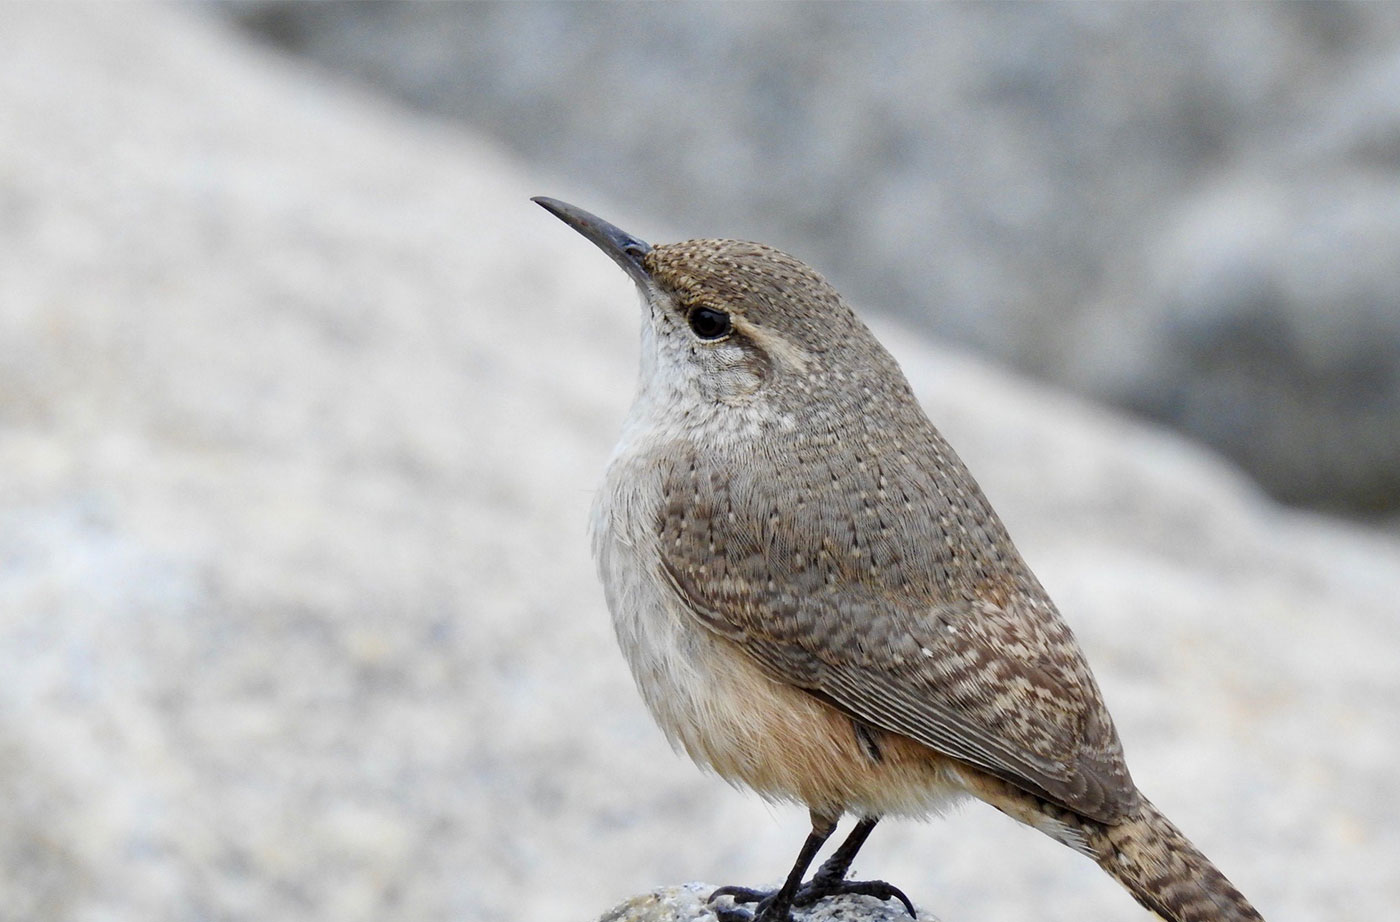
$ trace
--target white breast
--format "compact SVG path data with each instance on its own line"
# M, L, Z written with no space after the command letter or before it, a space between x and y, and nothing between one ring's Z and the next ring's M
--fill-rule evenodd
M687 729L696 725L695 716L706 707L699 699L712 684L705 674L703 645L710 642L696 623L686 623L658 569L655 526L660 494L659 474L637 455L623 451L614 457L593 507L591 526L593 551L619 643L646 704L672 744L694 753Z

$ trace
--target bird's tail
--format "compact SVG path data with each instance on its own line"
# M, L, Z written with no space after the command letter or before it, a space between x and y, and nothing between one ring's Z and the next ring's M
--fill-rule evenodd
M1262 917L1220 871L1151 803L1143 798L1138 812L1113 826L1077 817L1068 822L1082 835L1088 853L1144 906L1170 922L1262 922Z
M966 773L962 781L969 791L998 809L1090 857L1127 889L1138 902L1169 922L1263 922L1262 917L1220 871L1151 803L1140 796L1135 811L1111 824L1094 820L1024 792L1001 780L986 775Z

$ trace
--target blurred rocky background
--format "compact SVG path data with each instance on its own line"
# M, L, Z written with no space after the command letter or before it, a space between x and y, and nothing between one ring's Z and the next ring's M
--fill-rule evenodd
M732 48L718 31L702 57L708 8L439 9L423 49L480 48L475 81L517 85L512 118L606 126L661 90L617 71L585 35L630 37L631 54L696 61L695 87L726 79L796 33L769 71L793 96L765 107L734 88L730 117L763 122L799 117L808 83L855 122L757 150L728 127L690 134L691 108L649 103L654 132L558 136L556 160L534 157L501 130L412 111L394 97L255 40L219 7L0 5L0 920L63 922L581 920L668 883L776 883L807 830L801 809L763 806L670 754L630 684L587 555L586 512L635 380L637 312L628 281L587 243L526 200L543 192L581 203L651 240L724 232L772 239L823 263L865 302L913 303L911 270L861 268L918 240L948 288L910 315L875 318L930 413L969 462L1087 649L1141 785L1275 922L1388 918L1399 901L1400 543L1384 532L1278 505L1222 457L1182 437L916 333L977 303L1011 335L1027 322L1050 344L1076 320L1031 311L1122 311L1120 353L1193 323L1201 291L1281 291L1300 314L1274 314L1277 328L1321 324L1341 343L1381 343L1384 251L1388 93L1381 64L1388 8L1134 7L1141 22L1116 7L859 8L902 21L901 35L857 40L862 16L837 8L724 8L769 38ZM1123 892L1084 858L975 804L941 822L882 824L856 870L890 879L944 921L1143 917ZM1335 124L1249 164L1229 141L1198 167L1167 166L1178 132L1120 138L1123 156L1088 165L1069 149L1038 152L998 98L1040 91L1082 115L1077 144L1171 106L1218 126L1281 106L1284 85ZM903 128L915 140L885 162L864 146L894 106L915 106L917 61L974 96ZM887 44L885 109L848 100L824 68L861 43ZM667 171L709 160L705 145L731 144L734 169L763 171L749 198ZM785 159L825 141L867 151L794 193ZM1356 257L1306 262L1296 227L1327 216ZM556 102L525 75L563 61L601 104ZM450 17L536 21L515 46L471 38ZM628 149L645 143L673 188L650 194L629 183ZM1376 327L1363 336L1350 295L1309 314L1300 298L1320 290L1371 292ZM1003 91L957 63L977 48L1025 72ZM882 178L933 157L948 163L924 193L896 193ZM1225 117L1210 94L1186 103L1166 78L1238 87ZM1149 186L1191 188L1158 222L1146 216ZM1067 72L1103 89L1092 106L1059 82ZM1098 297L1071 298L1058 252ZM1139 77L1131 92L1095 64L1113 60ZM860 233L838 246L815 232L848 223ZM1257 177L1248 196L1226 181L1232 170ZM1037 245L1016 220L1057 229ZM1018 175L1049 202L1011 193ZM789 223L778 204L813 210Z
M742 236L781 244L821 267L857 301L1041 378L1159 419L1227 453L1276 496L1289 502L1357 513L1400 511L1400 16L1397 4L1295 3L1261 4L403 4L355 3L233 5L229 11L259 35L410 102L482 129L523 155L689 236Z

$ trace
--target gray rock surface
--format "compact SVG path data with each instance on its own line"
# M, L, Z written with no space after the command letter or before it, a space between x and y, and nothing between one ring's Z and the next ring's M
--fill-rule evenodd
M1245 160L1230 166L1165 213L1159 230L1136 257L1114 268L1097 305L1074 325L1078 337L1099 347L1089 361L1065 352L1062 366L1083 388L1182 427L1235 457L1279 498L1341 509L1380 511L1393 508L1400 493L1400 275L1395 269L1400 256L1400 53L1394 53L1326 97L1323 117L1308 125L1271 161Z
M640 211L667 215L688 233L751 237L805 252L862 302L1050 380L1147 412L1229 453L1272 492L1291 501L1351 510L1400 509L1400 296L1393 267L1400 256L1400 8L1392 4L886 4L880 5L270 4L230 7L264 35L436 112L451 114Z
M645 714L616 651L585 545L586 508L628 401L635 371L636 303L622 274L525 198L541 192L576 201L655 241L721 228L671 227L520 161L475 134L416 116L250 44L195 9L16 5L0 7L0 920L578 920L670 880L768 884L783 874L807 829L803 810L765 806L672 756ZM1400 549L1393 540L1272 505L1233 468L1176 437L1034 385L884 324L925 405L970 463L1080 637L1113 709L1137 780L1273 920L1385 919L1400 899L1400 800L1393 769L1400 757ZM1136 918L1132 901L1091 863L975 804L939 823L883 823L855 871L891 880L943 919Z
M706 902L706 897L717 888L714 884L690 883L684 885L661 888L629 899L601 916L598 922L714 922L716 915ZM903 904L856 896L829 897L812 907L794 910L793 917L800 922L911 922ZM933 917L922 914L918 918L924 922L938 922Z

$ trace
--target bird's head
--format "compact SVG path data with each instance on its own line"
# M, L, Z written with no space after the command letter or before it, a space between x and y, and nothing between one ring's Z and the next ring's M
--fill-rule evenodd
M792 256L763 244L725 239L702 239L652 246L580 208L540 196L534 200L607 253L638 284L646 312L643 328L643 390L669 392L669 400L751 406L774 400L794 388L810 393L833 375L845 381L842 390L858 389L868 370L888 377L892 361L837 293L818 273Z

